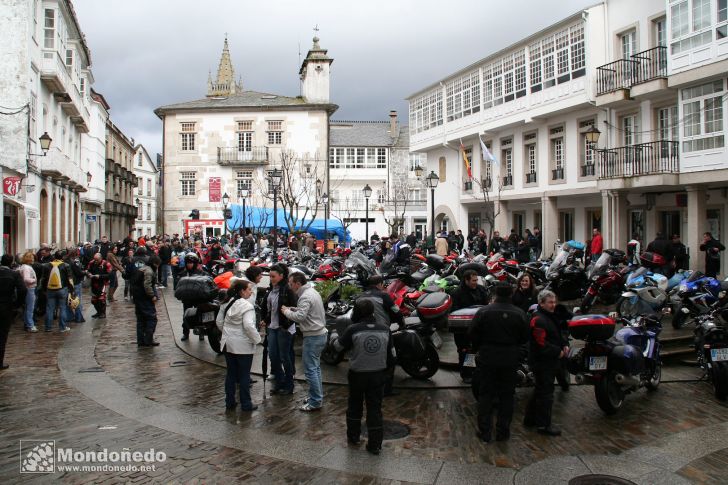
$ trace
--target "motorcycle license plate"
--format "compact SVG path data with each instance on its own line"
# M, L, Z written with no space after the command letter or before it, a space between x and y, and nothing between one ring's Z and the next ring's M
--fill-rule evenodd
M607 356L599 356L597 357L589 357L589 371L607 370Z
M431 337L432 342L435 347L439 349L442 345L443 343L442 339L437 332L434 332Z
M205 322L214 321L215 319L214 311L210 311L212 312L206 312L202 314L202 322Z
M728 361L728 348L721 348L717 349L711 349L711 357L712 361L716 362L723 361Z
M476 354L471 354L469 353L465 355L465 358L463 363L463 367L476 367L476 362L475 360Z

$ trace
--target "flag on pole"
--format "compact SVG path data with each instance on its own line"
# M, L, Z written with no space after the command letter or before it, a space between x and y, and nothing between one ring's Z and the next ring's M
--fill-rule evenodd
M491 161L497 165L499 163L490 151L480 136L479 135L480 146L481 144L482 156L483 160Z
M471 165L466 153L465 148L462 142L462 140L460 140L460 150L465 166L468 176L469 179L472 179L472 176Z

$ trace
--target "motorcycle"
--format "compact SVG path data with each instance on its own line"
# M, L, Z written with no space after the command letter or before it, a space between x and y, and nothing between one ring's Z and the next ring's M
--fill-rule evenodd
M595 397L598 405L607 414L614 414L622 407L626 395L643 387L649 390L656 390L661 380L662 362L660 356L661 345L658 337L661 330L660 315L651 314L620 319L624 327L614 335L615 321L603 315L587 315L574 317L568 324L569 332L573 338L585 341L584 348L570 351L567 365L570 373L574 374L577 384L588 383L594 385Z
M668 279L664 276L660 274L650 272L647 267L641 267L627 276L626 290L618 299L616 305L616 311L620 317L632 317L644 314L659 312L665 309L668 302Z
M714 311L708 314L698 315L695 319L694 341L698 365L703 369L704 376L710 379L717 399L724 401L728 398L728 331L723 322L728 317L725 310ZM720 321L715 313L721 312Z
M440 361L437 350L442 344L442 340L437 333L435 328L441 320L447 318L447 314L452 304L451 298L443 292L422 294L417 303L417 311L410 317L404 319L404 324L392 332L393 343L397 357L397 363L408 374L412 377L419 380L429 379L438 371ZM329 365L336 365L344 360L344 352L338 352L328 341L322 355L322 360ZM348 312L336 318L336 328L339 335L343 335L344 331L351 323L350 317L352 313Z
M587 270L587 277L590 283L586 293L579 307L582 312L589 312L594 304L594 303L599 302L606 305L611 305L615 303L623 293L626 277L635 268L630 266L621 267L617 266L624 261L624 252L617 250L605 250L591 267Z
M216 299L211 301L200 302L185 311L183 318L183 323L185 327L191 330L194 335L198 335L202 341L206 335L211 349L218 354L222 354L222 350L220 347L220 340L222 335L216 324L216 317L221 305Z
M583 248L583 244L575 241L570 241L563 244L558 254L550 265L545 275L548 282L545 288L554 292L560 300L570 300L581 298L586 291L588 282L585 271L579 263L579 254Z
M693 271L688 278L684 279L680 283L670 294L670 302L673 315L672 324L675 329L683 327L689 320L701 315L709 313L712 309L713 304L723 297L726 289L728 289L728 282L722 282L714 278L708 277L698 271Z

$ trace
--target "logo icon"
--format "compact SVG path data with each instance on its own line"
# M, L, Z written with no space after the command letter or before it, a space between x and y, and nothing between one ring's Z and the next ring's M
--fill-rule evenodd
M364 345L364 349L366 353L371 354L378 352L381 346L381 343L378 337L373 336L365 338Z
M20 458L21 462L20 473L55 473L55 440L20 440Z

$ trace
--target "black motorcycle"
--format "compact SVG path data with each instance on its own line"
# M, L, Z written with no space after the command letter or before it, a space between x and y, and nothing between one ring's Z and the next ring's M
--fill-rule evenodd
M202 341L206 335L211 349L218 354L223 353L220 347L221 333L216 324L216 318L221 305L216 299L208 302L201 302L190 308L185 311L183 321L183 325L195 335L199 336Z
M589 285L584 268L580 264L578 256L578 252L569 247L565 244L557 256L550 265L545 275L548 282L545 289L548 289L554 292L560 300L569 300L580 299L585 293Z
M725 401L728 396L728 331L723 322L728 316L728 310L722 310L695 317L695 348L697 356L697 361L704 373L704 378L710 379L717 399ZM719 311L721 316L720 321L716 315Z

